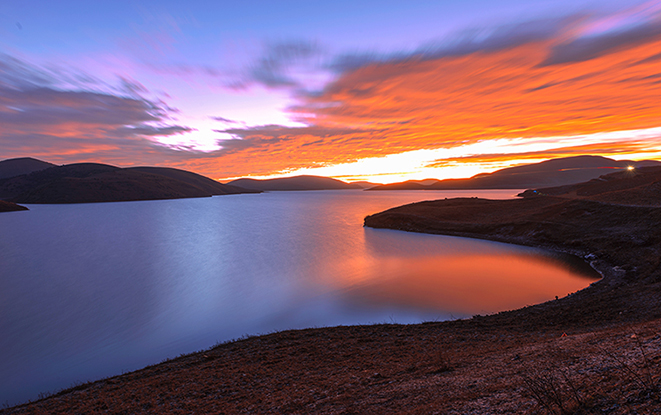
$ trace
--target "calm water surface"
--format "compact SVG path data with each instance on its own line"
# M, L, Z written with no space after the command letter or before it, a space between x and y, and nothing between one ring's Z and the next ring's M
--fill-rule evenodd
M588 285L595 277L544 251L479 240L362 228L365 215L414 201L463 196L510 198L516 190L439 192L409 191L387 192L338 191L284 192L178 200L69 205L30 205L30 212L0 213L0 404L16 404L78 383L118 374L245 335L262 334L290 328L373 323L406 323L464 317L520 307L571 293Z

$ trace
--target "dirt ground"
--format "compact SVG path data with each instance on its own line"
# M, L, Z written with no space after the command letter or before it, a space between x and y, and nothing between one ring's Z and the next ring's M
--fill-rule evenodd
M104 413L121 414L158 413L181 414L204 413L227 414L241 413L324 414L432 414L579 413L646 414L661 410L661 401L658 386L661 379L661 321L619 325L603 329L565 332L560 330L528 331L488 324L488 317L461 321L412 325L357 326L289 331L231 342L206 351L182 357L127 374L80 386L31 404L0 411L4 414L81 414Z

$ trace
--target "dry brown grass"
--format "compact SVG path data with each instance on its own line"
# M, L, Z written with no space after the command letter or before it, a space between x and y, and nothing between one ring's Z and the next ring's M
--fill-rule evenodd
M563 335L562 331L521 332L511 328L485 326L469 320L408 326L390 325L347 327L291 331L240 340L124 375L80 386L40 401L0 412L4 414L134 413L223 413L420 414L493 414L520 413L524 414L653 413L661 406L658 387L661 380L661 320Z

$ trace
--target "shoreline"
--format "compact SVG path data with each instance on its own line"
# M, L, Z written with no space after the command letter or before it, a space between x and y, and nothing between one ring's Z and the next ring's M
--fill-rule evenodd
M589 311L581 324L585 324L588 317L597 317L600 323L630 321L630 318L621 318L621 314L632 313L636 321L661 318L661 311L648 306L650 302L657 306L659 301L648 294L660 293L661 271L661 241L653 232L661 219L661 209L653 207L617 205L601 202L553 197L546 197L500 201L467 198L422 202L398 207L365 217L365 226L398 230L476 238L541 248L579 256L604 277L569 297L580 297L565 306ZM600 310L596 305L596 295L611 300L608 309ZM567 302L568 296L558 300L534 305L540 310L558 301ZM638 293L645 298L636 299ZM476 211L480 219L475 221ZM522 309L509 311L516 313Z
M545 406L532 385L544 379L554 379L568 407L610 408L609 414L656 407L659 397L655 388L661 378L658 362L661 358L661 291L658 264L650 266L625 261L642 259L642 254L660 253L657 238L646 240L637 230L654 230L647 221L660 221L658 211L653 217L639 215L637 223L619 231L604 232L600 227L578 239L573 235L595 220L594 213L577 215L567 228L553 221L564 214L594 208L596 202L549 199L516 199L519 211L509 206L502 212L484 204L502 202L477 199L453 199L407 205L366 217L368 226L469 237L530 246L581 256L604 277L586 288L563 298L522 308L468 319L410 325L341 326L315 329L291 330L236 340L135 371L67 389L40 400L0 411L4 414L88 412L173 413L203 412L238 413L434 413L535 413ZM641 374L650 384L635 383L630 372L641 365L640 350L657 366ZM624 207L609 205L604 217L596 218L598 223L616 225ZM570 387L562 380L561 372L580 383L579 399L572 398ZM440 208L455 215L453 222L422 214L436 211ZM484 214L479 222L474 221L473 207ZM462 224L461 218L472 218L472 222ZM642 240L631 242L632 233ZM631 244L623 247L622 236Z

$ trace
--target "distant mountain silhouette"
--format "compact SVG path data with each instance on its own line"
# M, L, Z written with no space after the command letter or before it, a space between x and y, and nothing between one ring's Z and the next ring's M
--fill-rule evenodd
M430 186L423 184L419 181L413 180L402 182L383 185L378 185L374 187L365 190L428 190ZM433 184L440 182L439 180L435 180Z
M238 186L243 188L264 191L287 191L310 190L331 190L354 189L363 189L360 185L347 183L342 181L326 177L302 175L293 177L280 178L261 180L246 178L239 179L226 183L229 185Z
M80 163L54 167L15 177L0 179L0 199L20 203L52 204L67 203L82 203L185 198L242 193L256 193L256 191L221 184L203 176L178 169L152 167L122 168L98 163Z
M661 206L661 165L652 167L642 167L604 175L586 182L549 188L530 189L518 195L524 197L532 197L545 195L594 200L602 202L631 205Z
M379 185L379 184L374 183L367 181L355 181L348 184L360 186L361 188L366 189Z
M35 171L43 170L55 166L55 164L42 161L34 158L27 157L25 158L17 158L0 161L0 179L18 176L31 173Z
M201 175L184 170L161 167L134 167L124 169L126 170L137 171L150 174L156 174L168 177L172 179L182 181L201 189L213 195L251 193L259 193L253 190L227 184L222 184L217 181Z
M559 186L587 181L615 170L623 170L630 166L640 167L649 166L661 166L661 162L653 161L618 161L599 156L577 156L572 157L553 159L538 163L507 168L488 174L481 174L465 179L450 179L437 181L426 186L419 181L414 181L378 186L367 190L449 190L472 189L517 189Z

